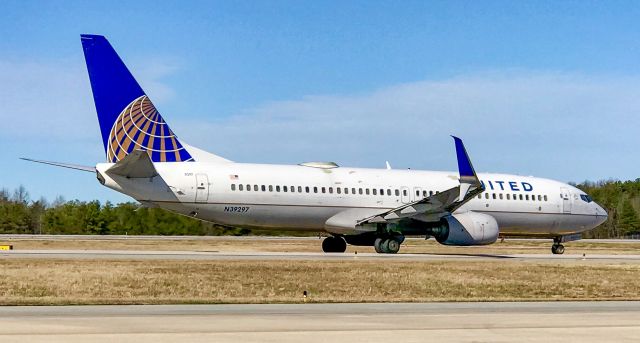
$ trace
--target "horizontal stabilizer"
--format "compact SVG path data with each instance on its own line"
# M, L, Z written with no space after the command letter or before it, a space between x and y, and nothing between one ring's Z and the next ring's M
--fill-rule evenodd
M106 174L122 176L129 178L149 178L158 175L156 170L150 157L146 151L139 150L135 150L106 170Z
M95 167L64 163L48 161L31 159L29 158L19 158L26 161L27 161L45 164L61 167L89 172L96 172L96 171Z

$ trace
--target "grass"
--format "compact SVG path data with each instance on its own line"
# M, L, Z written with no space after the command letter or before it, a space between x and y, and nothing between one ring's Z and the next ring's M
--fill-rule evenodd
M571 263L533 262L473 261L383 262L366 260L336 261L140 261L0 259L0 305L134 304L211 303L291 303L302 302L302 292L307 289L310 302L471 301L600 300L640 300L640 264L591 264L587 261L575 261Z
M0 241L0 244L13 244L16 250L37 249L115 250L213 251L228 252L256 251L279 252L321 252L321 239L287 238L272 239L263 237L244 237L240 239L227 237L216 237L205 239L173 239L169 238L159 239L120 239L116 240L100 239L63 239L59 240L17 239ZM433 240L415 239L407 239L401 249L400 253L465 254L550 254L551 240L507 240L501 243L500 241L488 246L472 247L458 247L442 246ZM589 241L565 242L566 254L640 254L640 241L636 243L597 243ZM358 247L350 246L347 252L374 252L373 247Z

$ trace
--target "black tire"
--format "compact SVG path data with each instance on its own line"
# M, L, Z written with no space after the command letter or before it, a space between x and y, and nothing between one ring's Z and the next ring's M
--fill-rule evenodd
M565 249L564 250L564 246L561 244L555 244L553 245L552 246L552 253L555 254L563 254Z
M376 238L376 239L374 242L374 246L376 253L382 253L384 252L381 247L381 246L384 241L384 239L380 238Z
M398 240L394 239L390 239L386 241L387 253L394 254L398 252L400 248L401 243Z
M342 237L331 236L324 239L322 243L322 248L325 253L342 253L346 251L347 243Z
M380 249L382 253L389 253L389 243L390 239L384 239L380 244Z
M345 252L347 248L347 244L344 238L342 237L332 237L335 239L334 252L339 253L343 253Z
M325 238L322 243L322 248L323 252L328 253L330 253L334 252L335 247L336 243L335 245L336 238L332 236Z

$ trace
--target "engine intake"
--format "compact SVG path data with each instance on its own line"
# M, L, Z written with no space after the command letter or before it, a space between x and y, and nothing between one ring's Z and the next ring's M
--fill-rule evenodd
M431 229L431 233L439 243L446 245L462 246L483 245L492 244L497 240L499 233L499 228L497 222L493 216L469 211L468 212L450 215L443 218L440 226Z

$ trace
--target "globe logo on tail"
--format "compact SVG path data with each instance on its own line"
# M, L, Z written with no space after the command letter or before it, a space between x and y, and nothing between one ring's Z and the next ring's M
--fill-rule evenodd
M176 162L193 161L192 157L182 145L146 95L137 98L127 105L117 118L111 130L108 143L107 156L108 161L115 163L121 160L134 150L147 150L153 162Z

